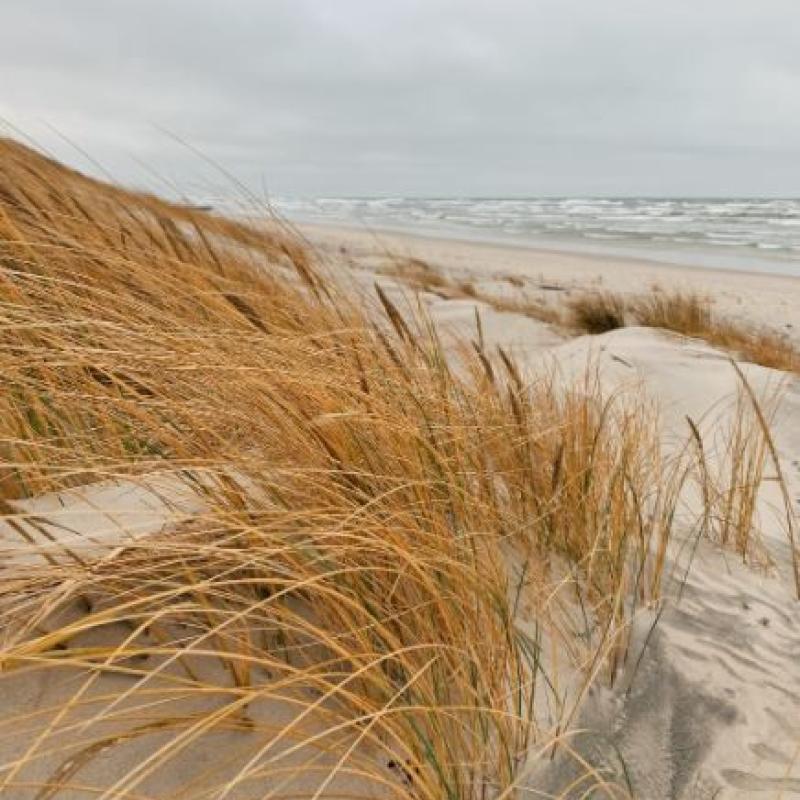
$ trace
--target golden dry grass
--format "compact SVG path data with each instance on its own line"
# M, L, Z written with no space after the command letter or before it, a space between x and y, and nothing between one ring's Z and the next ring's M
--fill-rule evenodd
M63 553L48 563L32 544L27 558L6 563L1 574L0 745L16 754L0 765L0 795L14 797L197 798L306 795L386 796L453 799L511 795L545 745L564 735L584 689L600 676L613 681L636 609L657 601L687 466L660 453L656 418L645 409L604 396L592 379L570 389L547 379L528 386L509 357L468 348L454 369L426 321L404 317L385 295L371 307L342 293L307 253L280 230L258 229L96 183L9 142L0 142L0 436L2 523L17 527L38 524L20 513L14 501L89 484L168 473L200 498L204 510L180 526L109 550ZM7 710L24 682L61 692L51 706ZM204 765L185 775L177 766L206 746ZM624 790L589 775L606 797L625 797ZM340 777L371 781L367 790L338 785Z
M669 330L688 336L704 337L713 327L714 322L709 300L693 293L677 291L653 291L649 294L629 300L628 305L637 324Z
M457 288L456 283L422 259L406 257L393 259L390 265L380 270L381 274L389 275L396 278L409 288L418 291L424 291L444 297L455 296Z
M570 300L567 305L567 316L569 326L577 331L592 334L600 334L623 327L626 323L626 304L620 297L609 292L598 292L589 294L582 294Z
M586 293L579 296L568 304L568 321L573 329L588 333L601 333L631 324L660 328L691 337L700 338L749 362L789 372L800 373L800 351L790 338L770 330L735 322L715 314L710 300L691 292L673 291L654 291L648 294L627 297L609 292Z

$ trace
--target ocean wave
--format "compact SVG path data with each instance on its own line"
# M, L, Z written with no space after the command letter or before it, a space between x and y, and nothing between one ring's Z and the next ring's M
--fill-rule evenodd
M736 198L724 199L698 198L523 198L465 197L420 199L407 197L355 198L326 197L310 199L282 198L275 203L278 210L290 217L391 227L411 226L442 230L451 233L463 230L471 235L504 236L520 239L558 236L632 243L638 245L649 242L655 247L696 245L714 249L751 251L756 248L766 254L788 254L800 251L800 200L783 198L769 199Z

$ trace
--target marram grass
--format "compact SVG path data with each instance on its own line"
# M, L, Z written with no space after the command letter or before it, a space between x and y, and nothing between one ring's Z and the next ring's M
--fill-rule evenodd
M0 566L0 754L0 796L18 798L102 798L404 797L457 800L523 796L537 762L568 743L577 704L593 680L611 681L627 656L628 626L637 612L658 602L688 463L661 454L656 419L646 408L604 396L592 378L569 388L550 378L528 383L506 353L488 354L479 341L458 357L443 351L429 325L402 314L385 294L369 305L345 292L288 233L274 227L255 228L97 183L7 141L0 143L0 493L5 534L27 542ZM198 512L156 534L110 547L42 548L32 531L52 530L19 504L44 495L64 499L107 483L144 484L155 475L166 475L198 499ZM628 795L587 768L587 782L604 798Z

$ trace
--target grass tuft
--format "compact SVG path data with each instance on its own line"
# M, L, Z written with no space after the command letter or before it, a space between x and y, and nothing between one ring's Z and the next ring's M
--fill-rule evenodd
M715 314L710 300L690 292L675 292L655 291L647 295L626 297L608 292L581 295L569 304L569 320L573 328L588 333L598 334L631 324L664 329L683 335L702 339L747 361L764 366L789 372L800 373L800 351L788 336L769 330L735 322Z
M600 334L626 326L626 307L624 301L616 295L606 292L583 294L568 301L568 323L571 328L590 334Z

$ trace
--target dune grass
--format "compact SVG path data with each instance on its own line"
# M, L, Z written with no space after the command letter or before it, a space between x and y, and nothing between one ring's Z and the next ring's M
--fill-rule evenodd
M691 292L658 290L648 294L627 297L609 292L585 293L573 299L567 307L567 321L569 326L578 331L596 334L631 325L659 328L692 337L700 338L747 361L764 366L789 372L800 373L800 351L788 337L769 330L735 322L715 314L710 300Z
M398 262L385 272L397 278L411 289L433 293L445 299L469 298L479 301L499 312L519 314L553 325L557 329L570 333L600 334L631 325L659 328L683 335L702 339L747 361L767 367L800 374L800 350L789 337L772 330L733 321L714 313L710 299L691 292L654 290L646 294L628 296L608 291L582 292L568 299L561 305L550 305L528 295L520 282L513 284L515 293L500 296L483 290L472 281L451 279L420 259L407 259Z
M504 281L513 288L513 292L500 294L482 289L474 280L446 275L428 262L415 258L393 259L390 265L379 270L380 273L396 279L404 287L416 291L430 293L442 299L472 299L489 307L498 312L516 314L558 326L562 325L562 314L560 309L532 296L526 291L525 282L517 276L505 276Z
M705 337L713 330L715 322L712 314L710 301L694 293L677 291L652 291L650 294L635 298L629 303L633 317L637 324L669 330L688 336Z
M255 228L91 181L10 142L0 142L0 496L4 543L18 535L29 544L5 554L0 574L0 753L0 795L12 797L187 798L325 796L482 799L512 794L556 744L569 748L569 724L589 684L613 679L626 654L628 627L639 610L658 602L688 466L660 451L657 420L646 406L605 396L591 376L572 388L548 378L528 384L505 352L490 354L476 341L454 365L427 321L402 314L383 293L371 302L345 294L303 248L278 228ZM166 474L198 498L203 510L157 534L107 547L61 548L36 537L46 527L18 503L59 492L67 526L70 495L115 481L143 481ZM606 797L625 797L625 790L588 771L587 784ZM39 705L14 705L35 687Z
M591 334L600 334L623 327L626 323L626 306L624 301L618 296L608 292L598 292L590 294L583 294L570 300L567 305L567 313L569 325L576 330Z
M691 442L697 461L697 469L691 473L703 500L704 517L701 532L720 545L738 553L744 561L765 566L773 566L772 556L762 537L760 513L764 511L761 495L768 476L785 490L785 482L780 474L780 466L771 437L771 428L780 402L781 392L779 386L770 396L757 398L742 372L734 364L741 381L735 400L735 405L725 425L703 436L695 419L687 418L691 434ZM791 504L784 502L786 517L785 531L796 562L794 520ZM800 583L795 575L796 587L800 598Z

